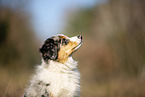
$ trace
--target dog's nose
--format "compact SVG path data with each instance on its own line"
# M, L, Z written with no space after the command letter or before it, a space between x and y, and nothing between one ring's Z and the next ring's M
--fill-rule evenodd
M81 39L82 39L82 36L81 35L77 35L78 38Z

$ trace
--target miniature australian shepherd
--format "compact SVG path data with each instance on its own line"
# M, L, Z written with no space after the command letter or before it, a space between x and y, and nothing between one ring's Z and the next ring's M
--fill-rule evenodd
M77 68L77 61L73 60L72 55L73 53L81 47L83 41L81 35L78 35L70 38L64 35L60 34L49 38L46 40L40 49L40 52L42 56L42 63L41 65L36 67L36 72L30 81L30 83L26 89L25 93L24 93L23 97L79 97L80 95L80 74Z

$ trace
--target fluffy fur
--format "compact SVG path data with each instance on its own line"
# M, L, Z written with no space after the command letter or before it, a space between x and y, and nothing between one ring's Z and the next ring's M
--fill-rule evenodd
M61 35L57 35L59 36L52 37L46 40L43 46L40 49L41 54L42 52L42 63L41 65L36 67L36 72L34 76L32 78L30 82L30 84L26 90L24 97L79 97L80 95L80 74L77 68L77 62L73 60L72 56L71 56L74 51L75 51L81 46L82 42L82 36L76 36L72 38L68 38L67 36ZM63 40L66 39L65 41ZM54 53L49 53L52 52ZM50 41L51 39L51 43Z

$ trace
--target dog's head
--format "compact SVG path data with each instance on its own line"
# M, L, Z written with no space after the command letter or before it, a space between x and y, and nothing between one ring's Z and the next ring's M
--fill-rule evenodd
M68 57L72 55L72 53L73 53L82 45L83 39L82 41L82 36L80 35L75 36L70 38L66 36L61 34L61 35L54 36L47 39L44 43L40 49L40 51L42 54L43 59L47 62L47 61L52 60L53 60L63 63L66 61L67 61Z

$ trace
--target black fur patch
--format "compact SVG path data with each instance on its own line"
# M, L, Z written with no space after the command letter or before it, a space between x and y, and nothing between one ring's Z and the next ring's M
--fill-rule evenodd
M61 42L63 45L67 45L69 43L68 39L63 38L61 41L63 42Z
M43 59L47 62L49 60L57 60L58 58L58 53L60 49L60 44L63 45L67 45L69 42L69 40L64 38L61 38L61 36L53 36L55 37L48 38L44 43L40 49L40 53L42 53L42 55Z
M53 38L48 38L45 42L40 49L40 51L42 54L42 56L45 61L52 60L57 60L58 54L59 48L60 50L59 43L56 39L55 42Z

